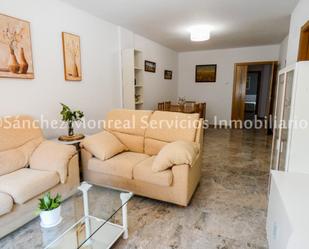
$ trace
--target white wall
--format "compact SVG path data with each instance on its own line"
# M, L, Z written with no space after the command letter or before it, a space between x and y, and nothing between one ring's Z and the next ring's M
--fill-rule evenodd
M202 51L179 53L178 78L178 96L184 96L188 99L200 101L205 101L207 104L207 117L212 124L214 116L222 120L230 120L231 116L234 68L234 63L260 61L269 61L278 60L279 50L279 45L270 45L272 46L249 47L243 48ZM217 64L217 81L214 83L195 83L195 66L200 64Z
M279 56L279 68L281 69L285 67L286 67L286 61L288 49L288 44L289 36L286 36L284 40L282 41L280 45Z
M2 0L0 7L1 13L27 20L31 22L31 29L35 80L8 79L0 78L0 116L12 114L19 114L23 113L32 115L38 118L41 114L50 119L59 119L60 101L73 107L84 111L87 119L102 119L107 111L113 108L121 106L120 93L120 80L118 30L117 26L106 22L57 0L29 0L25 1L15 0ZM81 36L81 50L83 82L66 82L64 79L61 31L70 32ZM48 130L44 133L49 137L58 136L59 131Z
M87 120L92 119L97 120L102 119L110 109L122 107L121 66L121 49L134 47L143 51L146 59L157 62L157 70L155 74L145 72L145 109L154 109L159 101L168 100L176 101L177 97L177 53L154 42L137 35L130 31L93 16L88 13L57 0L50 1L46 0L29 0L25 1L15 0L1 0L0 13L1 13L27 20L31 22L31 29L35 80L9 79L0 78L0 116L25 113L38 118L42 115L49 120L60 119L60 101L84 112ZM81 39L81 51L83 80L79 82L68 82L64 80L61 32L65 31L79 35ZM44 132L47 137L56 137L65 131L46 129ZM173 70L173 80L164 80L164 69ZM86 129L85 133L93 133L98 131Z
M136 49L143 51L144 59L156 62L156 73L144 72L144 109L153 109L157 108L158 102L163 101L167 101L169 100L173 102L177 100L177 76L178 56L176 52L141 36L135 34L134 39ZM173 70L173 75L172 80L164 80L164 70Z
M144 60L156 62L156 73L144 72L144 102L143 109L148 109L152 110L157 108L158 102L171 100L169 101L177 101L177 92L178 60L178 54L174 51L148 39L134 33L129 30L120 27L120 43L121 49L134 48L143 52ZM173 75L172 80L164 80L164 70L173 70Z
M292 13L291 18L289 35L288 44L287 61L287 65L291 65L297 61L299 44L301 27L309 20L309 1L307 0L300 0L300 1Z

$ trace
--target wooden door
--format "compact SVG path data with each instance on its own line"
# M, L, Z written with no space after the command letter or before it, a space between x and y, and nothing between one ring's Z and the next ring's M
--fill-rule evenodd
M299 46L298 59L298 61L308 61L309 59L309 20L302 28L301 30Z
M277 62L273 62L272 65L272 70L270 82L269 86L269 90L267 106L267 110L268 128L268 134L272 134L273 130L273 126L272 122L273 120L271 118L274 113L276 97L277 80L278 68L278 64Z
M234 82L233 92L232 113L232 120L235 121L244 121L245 104L246 92L247 77L248 67L247 65L235 65ZM238 127L233 127L236 128Z

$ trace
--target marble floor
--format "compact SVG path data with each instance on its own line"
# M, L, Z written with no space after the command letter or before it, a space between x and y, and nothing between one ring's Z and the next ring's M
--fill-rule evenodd
M129 202L129 240L120 239L113 247L117 249L127 248L145 249L162 248L178 249L183 248L210 249L267 249L265 228L267 201L267 196L270 149L271 149L271 137L266 135L264 131L246 130L224 130L207 129L205 135L205 139L203 155L202 178L189 206L185 208L162 202L136 196ZM40 221L36 219L0 241L0 248L10 249L33 248L41 248L40 244L36 243L37 235L36 231ZM70 200L65 203L67 212L72 211ZM115 220L121 220L116 215Z

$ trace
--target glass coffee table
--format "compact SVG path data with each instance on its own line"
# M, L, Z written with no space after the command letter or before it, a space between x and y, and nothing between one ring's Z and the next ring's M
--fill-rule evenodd
M62 212L62 216L63 220L60 225L50 229L41 228L42 238L42 248L49 249L75 249L79 248L88 249L99 249L110 248L122 235L124 239L128 239L127 204L134 194L93 186L84 181L79 188L79 192L63 203Z

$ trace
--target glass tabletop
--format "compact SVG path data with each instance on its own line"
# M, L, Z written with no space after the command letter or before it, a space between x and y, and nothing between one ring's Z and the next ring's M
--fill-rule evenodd
M62 220L60 224L52 228L45 228L39 227L41 236L41 248L56 249L71 249L84 248L82 249L110 248L113 243L122 235L126 233L127 225L127 217L126 204L132 198L132 193L128 193L96 186L92 186L86 193L86 197L80 190L74 195L62 203L61 212ZM88 204L88 208L84 207Z

